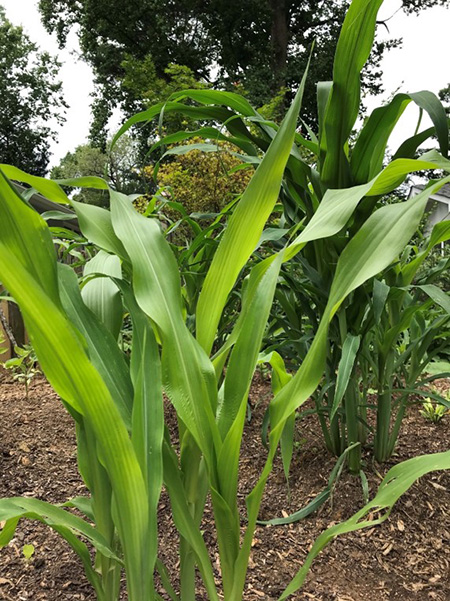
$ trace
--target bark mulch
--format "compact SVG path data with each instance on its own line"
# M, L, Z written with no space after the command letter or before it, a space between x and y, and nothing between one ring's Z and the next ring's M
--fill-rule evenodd
M292 598L304 601L404 601L450 601L450 472L440 472L423 477L397 504L389 520L380 526L340 538L329 545L315 562L302 591ZM0 497L25 495L58 503L86 492L77 471L75 439L73 422L48 384L40 377L31 384L29 399L25 399L23 387L4 377L0 384ZM0 598L8 601L43 600L48 601L71 600L92 601L96 598L84 576L81 564L66 543L46 526L23 519L11 544L0 552ZM255 533L244 601L275 600L301 565L313 541L327 527L350 516L364 504L360 479L343 473L334 491L333 497L315 513L298 523L281 527L259 527ZM289 494L280 462L276 464L263 500L260 517L266 519L286 515L304 506L325 487L336 460L325 450L316 418L310 415L297 423L297 443L291 473ZM365 470L372 496L387 468L400 461L419 454L448 450L450 441L450 415L437 425L427 422L413 405L406 417L396 454L387 466L374 466L367 455ZM244 508L245 496L256 481L264 463L265 452L260 439L261 420L268 398L268 383L260 379L255 382L251 392L252 418L246 427L242 452L240 499ZM170 518L169 502L163 493L160 506L161 538L161 554L170 572L177 574L176 532ZM208 505L203 528L219 576L213 525L209 518L211 512ZM35 552L28 561L21 550L25 544L34 544ZM204 601L206 597L199 588L198 599ZM169 410L168 421L174 422Z

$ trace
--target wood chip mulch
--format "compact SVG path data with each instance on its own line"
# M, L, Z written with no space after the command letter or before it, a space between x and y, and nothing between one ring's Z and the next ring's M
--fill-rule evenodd
M397 504L389 520L380 526L339 538L327 547L314 564L303 589L292 598L303 601L450 601L450 472L438 472L422 478ZM32 383L28 402L24 396L23 387L3 376L0 387L0 497L25 495L57 503L87 492L77 471L74 425L58 398L41 376ZM81 564L66 543L46 526L23 519L11 544L0 552L0 599L8 601L56 601L65 600L94 601L95 595L85 578ZM299 568L315 538L328 526L349 517L364 504L360 479L343 472L332 498L315 513L298 523L281 527L258 527L255 535L244 596L244 601L275 600ZM284 516L304 506L324 488L336 460L325 450L316 418L309 416L296 423L297 443L292 466L289 493L279 460L268 483L260 514L261 520ZM437 425L425 421L414 405L405 419L396 454L386 467L373 465L367 452L365 469L372 497L386 469L400 461L419 454L449 450L450 444L450 414ZM245 496L255 483L264 463L266 454L260 439L261 420L268 401L269 382L257 377L251 393L252 419L246 426L242 451L240 501L245 507ZM161 538L161 555L172 575L177 571L176 533L170 518L169 502L163 493L160 506ZM211 512L208 504L202 529L219 574ZM22 552L24 544L34 544L34 554L27 561ZM199 587L198 601L206 601L207 597ZM450 384L441 381L440 388L448 388ZM169 410L169 422L175 421Z

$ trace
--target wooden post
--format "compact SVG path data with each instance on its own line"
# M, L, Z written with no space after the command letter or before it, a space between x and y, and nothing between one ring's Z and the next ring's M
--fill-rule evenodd
M24 323L22 315L18 306L14 303L8 301L8 322L14 337L16 346L23 347L26 343L26 335Z
M13 339L13 335L9 327L8 318L8 303L5 301L0 301L0 333L2 334L2 338L4 338L4 342L1 346L7 349L4 353L0 354L0 362L6 361L8 359L12 357L13 348L13 344L11 340L11 336Z

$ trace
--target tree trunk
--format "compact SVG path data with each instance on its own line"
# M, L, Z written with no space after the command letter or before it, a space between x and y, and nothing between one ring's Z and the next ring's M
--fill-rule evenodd
M286 71L288 47L289 35L289 18L287 0L270 0L270 4L272 13L271 36L272 56L273 80L274 90L272 90L274 95L278 90L286 84Z

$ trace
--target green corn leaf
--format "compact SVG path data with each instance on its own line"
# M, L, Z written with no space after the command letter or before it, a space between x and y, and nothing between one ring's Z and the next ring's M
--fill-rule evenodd
M390 287L383 281L377 280L379 279L374 279L373 286L373 305L374 319L376 324L379 324L383 310L385 306L390 290Z
M248 102L244 97L239 94L231 92L220 91L208 89L204 90L190 89L177 92L171 95L171 100L178 101L187 98L191 99L199 103L207 105L222 105L230 108L240 114L247 116L260 116Z
M326 151L326 138L324 134L325 117L332 90L333 82L329 81L325 82L319 82L317 85L317 106L318 110L319 132L319 136L320 150Z
M437 393L431 391L418 388L408 388L404 388L386 389L385 393L386 392L391 394L400 391L409 395L415 395L423 397L425 399L429 398L435 401L439 404L444 406L450 410L450 400L443 397Z
M100 473L98 455L95 446L95 439L91 431L87 427L82 415L75 410L70 404L63 401L64 405L75 421L77 446L77 460L79 472L87 488L91 491L96 490L96 482L97 476L100 480ZM90 450L94 445L94 451L91 457Z
M29 185L51 201L61 204L70 204L70 200L60 186L56 183L50 180L36 176L30 175L14 166L4 164L0 164L0 169L9 179L29 184Z
M123 307L121 297L117 287L110 277L97 277L87 281L82 290L81 294L84 302L91 311L92 311L111 333L114 339L117 340L122 326L123 318ZM104 251L100 251L89 261L85 265L83 273L86 276L96 274L118 278L122 278L121 264L118 256L109 254Z
M430 237L426 246L413 260L402 269L402 273L403 285L407 285L411 283L418 270L434 247L435 246L450 239L450 220L445 220L434 225Z
M411 100L409 94L398 94L386 105L378 108L373 111L360 133L352 152L351 163L352 174L355 182L361 184L366 182L373 178L381 169L385 156L386 148L390 135L396 124Z
M448 157L449 145L449 140L448 121L445 108L436 95L429 91L425 90L420 92L410 94L411 98L419 107L427 112L434 126L442 155L446 158Z
M170 579L170 575L166 567L162 561L158 559L156 563L156 568L159 575L161 579L162 585L172 601L180 601L180 600L173 587Z
M107 191L109 187L108 183L104 179L97 176L80 176L75 178L62 179L58 179L52 180L57 184L61 186L72 186L86 188L91 188L103 190Z
M62 509L40 500L27 498L0 499L0 521L7 522L0 534L0 548L8 544L14 534L18 521L22 518L26 518L36 520L48 525L62 536L68 543L79 557L83 564L87 578L94 588L100 601L110 601L104 597L100 578L93 567L89 550L85 543L78 538L80 535L87 539L95 548L105 556L121 563L120 559L115 555L99 532L84 520Z
M221 443L214 415L217 401L216 381L213 366L184 323L182 307L180 278L175 258L157 223L138 214L129 202L128 198L111 190L112 221L116 234L127 249L133 269L133 288L138 304L156 325L163 344L162 360L163 380L166 392L181 418L193 435L209 462L213 448L219 448Z
M185 104L178 102L169 101L164 103L160 103L146 110L136 114L125 122L113 138L111 148L113 148L119 138L134 125L141 123L146 123L151 121L161 114L173 112L183 114L197 120L207 120L220 122L224 122L234 116L234 113L224 108L212 106L205 106L199 107Z
M336 302L335 308L341 303L336 298L345 296L365 281L378 273L399 255L416 230L425 209L428 198L450 180L450 175L431 186L415 197L406 202L382 207L373 213L343 251L339 260L335 278L330 293L330 303Z
M171 502L173 518L177 528L181 536L188 541L197 558L198 566L200 570L210 601L219 601L215 586L214 577L209 556L208 551L199 529L191 514L184 492L184 487L177 464L177 457L171 447L165 442L163 446L164 474L164 480Z
M20 249L26 232L27 248L44 249L52 246L51 237L44 220L33 210L17 200L4 178L0 174L0 205L2 213L6 213L8 219L0 219L0 279L16 299L21 309L30 338L44 373L59 395L89 422L95 434L114 493L116 505L121 508L116 517L116 524L125 553L130 599L136 596L138 590L149 592L150 581L144 566L148 521L146 491L140 468L125 426L105 384L91 363L80 341L80 335L74 330L61 308L58 296L54 300L52 291L58 289L56 274L56 256L43 256L39 273L35 275L33 270L34 258L24 255Z
M269 227L264 229L264 230L257 245L257 249L266 242L273 241L279 241L291 231L289 229L277 228L279 227L273 228Z
M77 496L60 505L64 507L76 508L92 522L94 522L95 518L92 509L92 498L83 496Z
M431 248L442 242L444 242L450 239L450 220L446 220L435 224L432 231L427 245L427 249Z
M366 196L376 196L392 191L398 184L402 182L407 174L422 169L445 169L450 171L450 162L444 159L437 153L433 151L424 155L426 160L400 159L390 164L378 175L368 183L341 190L327 190L316 212L301 234L289 245L285 252L285 260L292 259L304 246L309 241L332 236L341 230L346 224L362 199ZM438 189L443 184L436 184ZM428 192L427 198L432 194Z
M257 245L265 224L273 209L277 200L285 167L291 151L306 78L306 72L295 99L287 115L234 211L216 252L204 283L197 306L197 337L201 345L209 355L211 349L220 317L228 295L240 271Z
M234 568L236 559L239 554L239 546L240 538L239 534L240 528L240 522L238 510L233 510L213 486L210 490L216 518L217 536L219 546L224 598L233 598L230 593L234 580ZM243 411L243 421L245 418L245 411ZM234 427L230 431L229 436L234 428Z
M351 183L349 163L344 149L358 115L360 100L360 73L369 56L373 44L378 10L384 0L353 0L345 18L339 39L334 60L333 85L323 121L323 132L321 142L321 149L324 154L322 169L322 179L327 186L335 188L347 187Z
M413 158L418 148L427 140L431 137L436 134L436 130L434 126L433 126L409 138L402 143L393 156L393 160L400 158ZM447 118L447 128L450 124L450 118Z
M223 401L218 405L217 420L224 443L218 457L218 473L219 481L218 492L231 509L235 509L237 490L239 462L239 454L246 411L246 404L252 378L258 359L262 339L267 322L283 257L282 253L267 260L268 269L265 262L255 266L252 270L243 300L243 321L231 354L224 383Z
M442 169L446 171L450 171L450 161L444 158L436 151L431 151L421 156L419 160L407 159L398 159L390 163L375 180L367 195L372 196L377 196L385 194L394 190L403 182L407 173L411 173L415 170L436 169Z
M361 443L355 443L344 450L337 460L335 466L330 474L326 488L319 493L311 502L301 509L292 514L282 518L275 518L266 521L258 520L257 524L264 525L285 525L297 522L305 518L313 513L329 499L333 490L334 485L338 479L347 456L350 451L358 446Z
M289 490L289 473L293 455L294 445L295 425L296 415L294 411L286 420L280 440L280 446L283 469L286 481L288 485L288 492Z
M382 482L374 499L367 504L347 521L333 526L326 530L317 538L302 567L278 600L282 601L295 593L302 586L313 561L326 545L339 535L374 526L380 524L388 518L396 502L419 478L432 471L450 469L450 452L435 454L416 457L403 462L389 470ZM372 512L381 512L380 517L375 519L364 519Z
M163 466L162 447L164 435L164 411L162 391L160 356L155 336L149 319L139 308L130 291L125 298L133 323L133 340L131 358L131 372L135 391L134 396L132 420L132 441L146 481L148 493L149 511L148 564L150 571L156 565L158 551L158 526L157 521L159 500L163 482Z
M20 518L36 519L50 526L61 526L70 530L71 532L84 537L97 549L104 555L113 559L119 562L121 561L96 529L83 519L61 508L41 500L30 498L13 497L6 499L0 499L0 522ZM3 533L0 536L0 547L4 546L10 542L10 531L4 538Z
M361 131L352 153L351 162L352 173L355 183L364 183L371 179L381 170L389 137L395 125L409 103L413 101L428 113L434 123L433 131L439 131L439 136L441 153L446 157L448 152L448 132L447 119L444 108L436 95L427 91L423 91L412 94L398 94L386 105L375 109Z
M243 96L235 93L208 89L204 90L191 89L173 93L169 100L192 100L203 105L200 110L206 110L225 111L224 116L228 114L227 118L221 121L227 128L232 135L243 141L250 140L265 151L268 146L266 139L256 138L247 130L241 118L258 123L265 135L269 140L273 138L274 134L273 129L277 129L277 125L271 122L267 122L249 103ZM255 154L254 148L249 154Z
M430 285L415 286L424 291L435 303L441 307L450 315L450 295L446 293L440 288L434 285L428 284Z
M366 184L347 189L339 190L327 190L324 195L323 199L313 217L301 233L288 247L285 255L287 259L291 259L304 247L307 242L317 239L331 237L342 229L349 219L360 202L372 187L374 180Z
M104 250L112 253L122 258L126 258L126 252L122 244L115 234L111 222L111 215L109 211L100 207L72 201L71 203L77 215L81 231L88 241L92 242Z
M250 275L243 301L243 311L245 315L230 357L224 382L224 398L222 403L218 406L217 419L223 437L233 422L241 406L242 402L246 399L259 355L262 339L272 305L279 272L284 254L280 253L274 259L270 258L270 264L267 269L264 262L254 267Z
M348 333L343 345L341 357L338 368L336 383L336 388L330 415L330 421L333 419L340 405L348 386L349 381L353 370L357 354L361 341L361 336L355 336L350 333Z
M83 336L87 344L88 352L91 361L100 374L114 400L128 430L131 431L131 417L133 390L128 367L114 337L85 304L80 292L76 275L69 266L59 264L58 269L62 304L72 323L76 326Z
M275 396L289 381L293 376L287 372L284 361L280 354L275 351L273 351L268 354L261 354L258 360L258 364L265 363L269 363L272 368L272 375L271 382L272 390Z
M204 127L194 131L182 131L166 136L157 142L149 149L149 155L162 146L168 146L189 139L199 137L206 139L210 139L216 142L221 141L230 143L236 145L249 154L255 153L254 146L246 140L242 138L226 136L219 130L213 127Z

